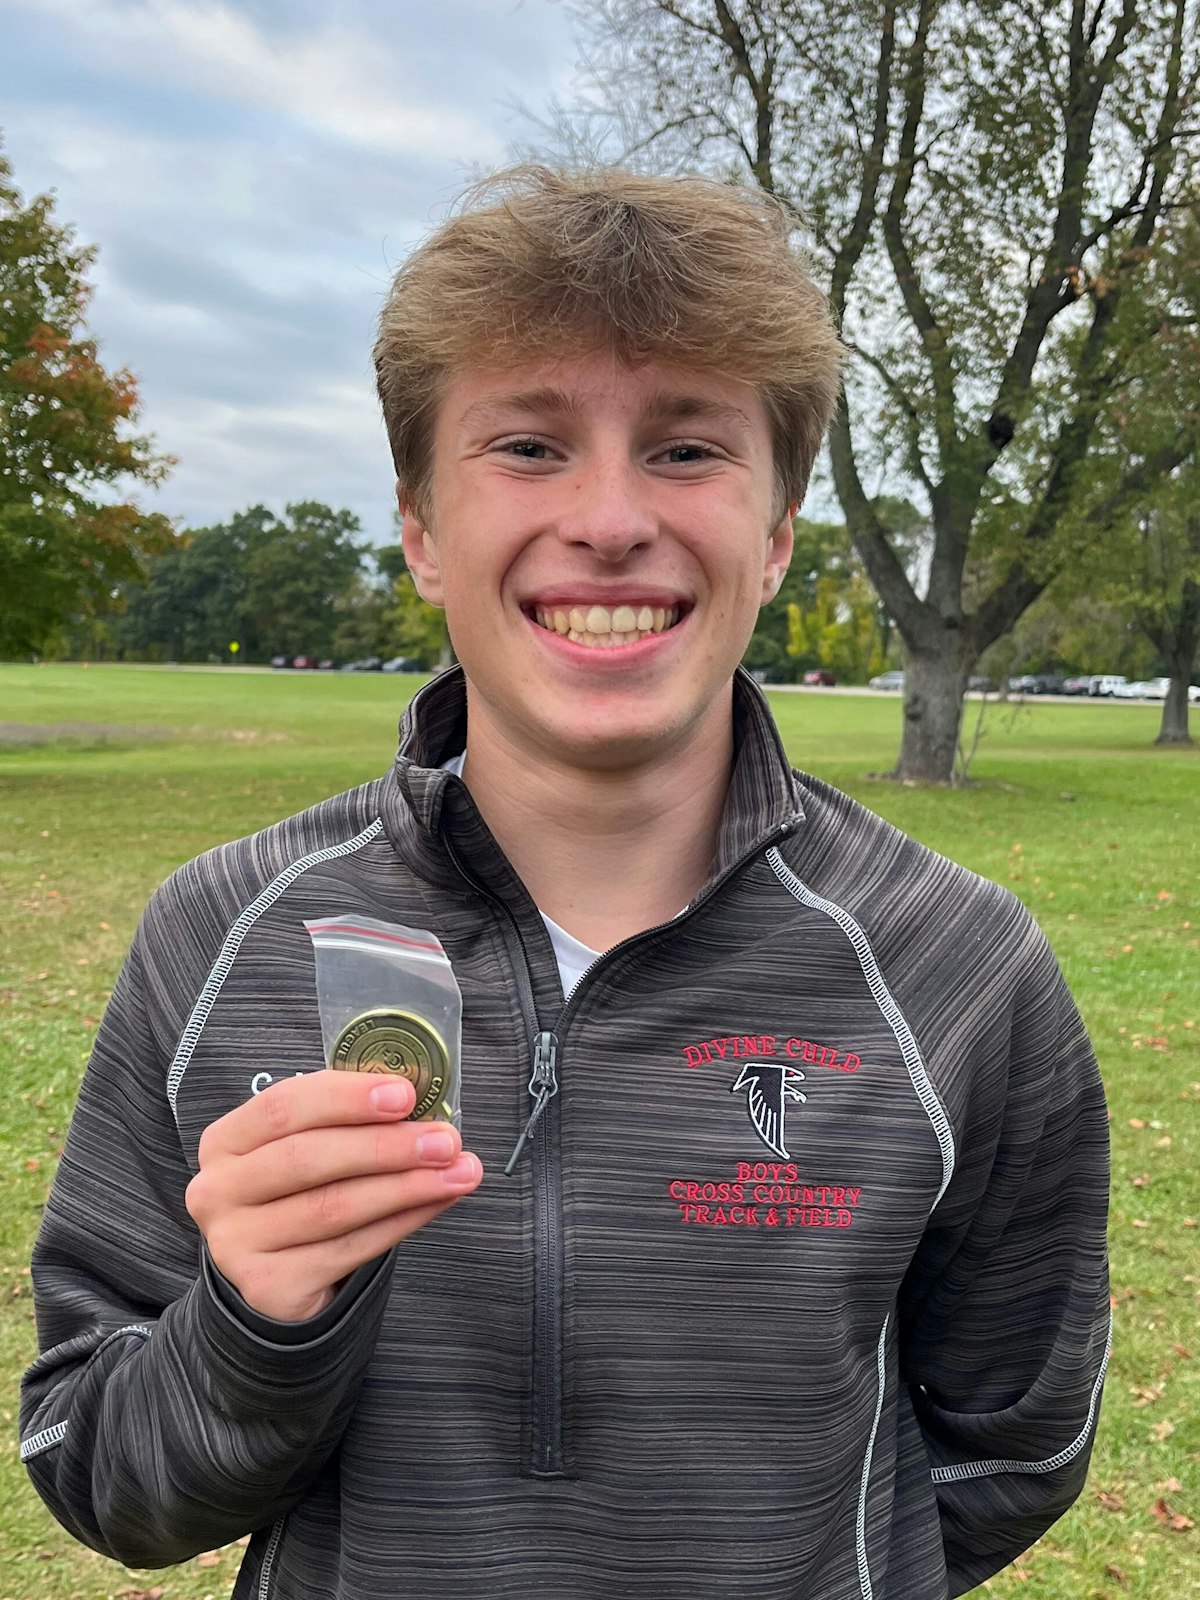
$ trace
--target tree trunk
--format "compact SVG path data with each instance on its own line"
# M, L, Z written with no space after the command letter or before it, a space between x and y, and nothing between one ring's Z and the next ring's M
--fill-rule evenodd
M1200 582L1189 576L1184 579L1176 613L1162 618L1151 637L1163 654L1170 678L1159 734L1155 742L1159 745L1191 745L1188 724L1188 689L1200 646ZM1140 618L1142 629L1149 634L1147 619ZM1199 520L1194 531L1200 531Z
M904 782L952 784L955 780L955 766L968 666L961 656L961 640L948 636L941 649L907 649L905 665L904 716L901 748L893 777Z
M1193 743L1189 733L1188 716L1188 689L1190 673L1186 671L1178 673L1173 670L1167 695L1164 703L1161 727L1155 742L1159 745L1189 745Z

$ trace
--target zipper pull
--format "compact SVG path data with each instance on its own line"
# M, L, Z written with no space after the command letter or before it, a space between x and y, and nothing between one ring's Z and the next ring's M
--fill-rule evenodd
M534 1099L533 1109L504 1170L506 1176L512 1175L526 1144L549 1101L558 1091L559 1087L555 1070L558 1042L553 1032L544 1031L537 1034L534 1041L533 1068L527 1091Z

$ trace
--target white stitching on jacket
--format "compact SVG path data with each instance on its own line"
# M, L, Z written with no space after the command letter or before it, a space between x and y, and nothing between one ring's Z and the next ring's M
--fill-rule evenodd
M373 840L383 828L382 819L377 819L351 840L309 854L291 863L268 884L250 904L242 910L230 929L182 1034L167 1077L166 1091L173 1115L177 1117L176 1102L179 1088L201 1034L245 937L261 914L271 906L295 880L311 867L353 852Z
M68 1421L64 1420L34 1434L20 1443L20 1460L26 1461L61 1443L68 1429Z
M1083 1448L1091 1431L1108 1363L1112 1352L1113 1318L1110 1312L1105 1350L1091 1394L1087 1415L1083 1428L1073 1441L1061 1451L1040 1461L1026 1462L1015 1460L985 1460L931 1468L931 1478L936 1483L954 1483L982 1476L1010 1472L1036 1474L1051 1472L1069 1463Z
M269 1588L274 1563L282 1537L286 1516L278 1519L273 1525L260 1574L257 1600L269 1600Z
M887 986L867 937L861 927L845 909L811 891L784 862L778 850L774 848L767 853L767 860L785 888L800 902L826 914L839 924L852 944L873 997L897 1039L915 1092L930 1121L940 1149L942 1161L942 1181L931 1211L940 1202L952 1177L955 1160L954 1136L949 1119L931 1083L912 1031Z
M876 1359L877 1373L877 1400L863 1465L856 1522L856 1550L862 1600L874 1600L866 1547L866 1515L869 1481L874 1447L884 1401L886 1374L886 1340L891 1313L885 1318L878 1343Z
M22 1461L27 1461L62 1443L68 1431L69 1418L40 1430L20 1442L19 1456ZM126 1325L114 1331L105 1337L87 1359L92 1360L114 1340L129 1334L136 1334L144 1338L149 1338L152 1330L144 1324Z

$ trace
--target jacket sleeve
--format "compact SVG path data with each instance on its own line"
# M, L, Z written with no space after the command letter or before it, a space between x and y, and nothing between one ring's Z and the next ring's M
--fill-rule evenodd
M1045 942L1037 934L1030 976L1014 999L1007 1059L988 1065L984 1103L968 1110L958 1172L909 1271L901 1301L902 1364L926 1447L940 1518L952 1597L969 1591L1027 1549L1077 1499L1085 1481L1111 1339L1106 1244L1109 1179L1107 1113L1097 1065L1077 1010Z
M165 1089L167 1066L149 1024L143 980L143 926L119 979L97 1038L36 1246L32 1271L41 1355L24 1376L21 1405L21 1453L40 1495L60 1522L86 1545L133 1566L164 1566L249 1533L296 1504L340 1439L371 1352L391 1280L391 1256L358 1271L321 1315L304 1324L277 1324L252 1312L209 1262L183 1199L191 1173L180 1144Z

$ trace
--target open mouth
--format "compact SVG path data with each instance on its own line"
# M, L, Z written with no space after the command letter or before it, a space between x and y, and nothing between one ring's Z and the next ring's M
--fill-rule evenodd
M543 629L590 648L612 648L635 643L673 628L681 620L685 608L679 605L666 607L622 605L612 607L593 604L586 606L557 607L535 606L528 613L533 621Z

